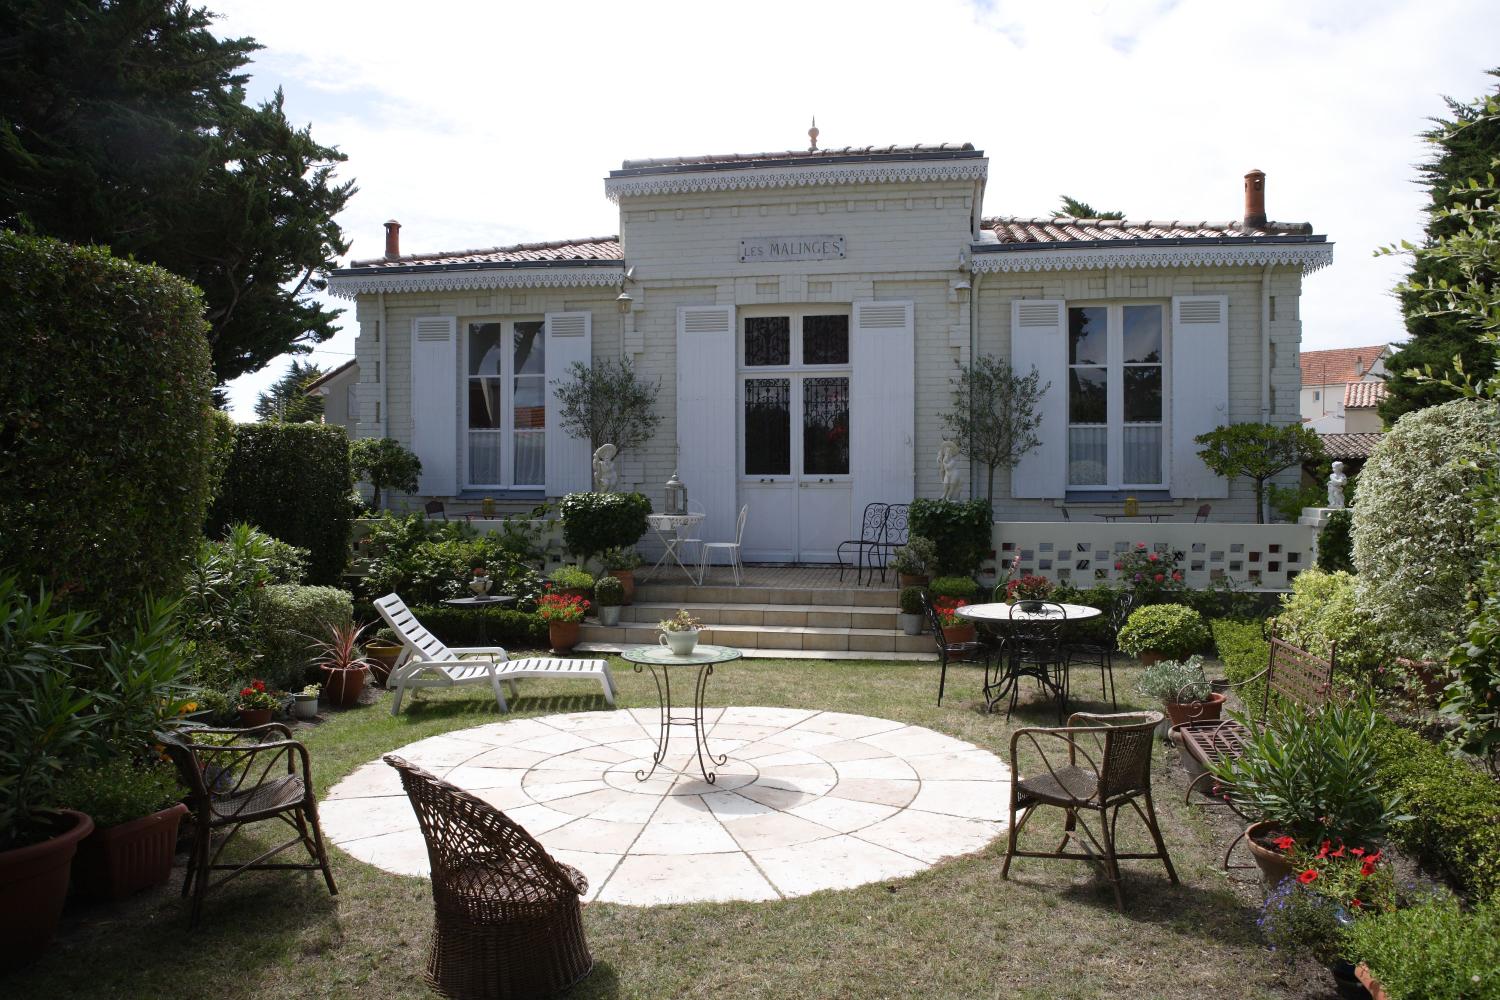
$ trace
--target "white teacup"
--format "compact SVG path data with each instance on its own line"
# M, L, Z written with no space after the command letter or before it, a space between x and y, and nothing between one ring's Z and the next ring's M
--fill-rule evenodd
M659 644L670 648L674 655L684 656L690 654L695 647L698 639L698 629L688 631L674 631L664 632L659 635Z

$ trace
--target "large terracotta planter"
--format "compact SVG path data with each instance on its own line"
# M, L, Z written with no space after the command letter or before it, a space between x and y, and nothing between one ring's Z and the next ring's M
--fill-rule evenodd
M578 642L580 631L580 622L559 622L555 621L548 623L549 644L553 652L561 653L570 651Z
M1171 727L1192 722L1216 721L1221 718L1222 707L1226 699L1226 695L1221 693L1211 693L1206 701L1186 703L1166 703L1164 707L1169 717Z
M904 589L908 587L917 586L925 587L929 582L929 577L925 575L903 574L898 572L898 585L900 589Z
M239 723L242 728L252 728L268 724L272 721L274 710L269 708L257 709L240 708L238 713Z
M39 843L0 852L0 971L16 968L32 960L52 940L66 898L71 865L79 843L92 832L94 826L91 817L73 810L60 810L57 834Z
M1265 820L1250 825L1247 829L1245 839L1252 856L1260 870L1265 884L1269 887L1275 887L1284 879L1295 875L1295 869L1286 856L1257 842L1257 837L1268 838L1277 831L1275 825Z
M322 692L332 706L347 708L357 705L366 682L368 670L364 668L349 669L322 667L323 679Z
M1388 996L1379 979L1374 976L1367 965L1361 962L1355 968L1355 976L1364 986L1374 1000L1387 1000Z
M165 809L144 817L109 827L97 828L80 842L72 868L74 891L85 898L121 900L140 890L164 883L170 876L180 822L189 810L185 804L177 803Z
M371 663L370 671L376 685L382 687L386 685L390 674L400 657L403 647L398 643L389 643L376 640L366 644L366 654Z
M620 580L623 588L623 605L632 605L635 591L634 571L629 569L607 571L608 575Z

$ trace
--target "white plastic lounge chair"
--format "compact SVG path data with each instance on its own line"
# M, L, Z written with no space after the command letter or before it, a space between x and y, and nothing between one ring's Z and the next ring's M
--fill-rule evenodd
M448 687L473 683L490 683L501 711L509 711L501 682L509 685L512 696L517 694L516 681L524 678L555 677L597 679L601 684L606 702L614 706L616 689L606 661L542 658L510 659L503 647L449 648L422 626L397 594L391 593L373 602L378 612L399 638L404 650L388 679L388 686L395 690L391 715L397 715L406 691L426 687Z

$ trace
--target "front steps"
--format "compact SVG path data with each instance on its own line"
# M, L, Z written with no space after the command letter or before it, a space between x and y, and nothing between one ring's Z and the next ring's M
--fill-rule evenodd
M871 587L827 588L713 585L703 586L659 584L637 585L633 604L622 608L619 626L605 627L590 619L584 623L577 650L617 652L629 646L654 645L658 640L657 623L684 608L705 623L699 642L736 647L750 657L930 660L937 656L931 635L906 636L897 625L897 590Z

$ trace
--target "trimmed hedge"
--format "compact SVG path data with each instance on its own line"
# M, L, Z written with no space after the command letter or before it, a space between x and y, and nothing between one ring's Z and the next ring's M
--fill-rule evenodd
M235 428L233 449L217 497L208 515L207 534L217 537L226 526L243 520L277 538L310 551L307 579L314 584L338 584L347 563L351 522L349 449L345 430L339 426L307 423L240 424Z
M201 293L190 284L160 268L115 258L105 248L81 247L0 230L0 320L5 352L0 378L0 564L19 575L25 590L41 581L80 607L98 611L105 627L124 621L139 608L143 593L175 594L185 565L195 548L212 487L212 377Z
M1219 658L1225 663L1227 680L1235 684L1242 684L1265 668L1269 660L1270 644L1264 634L1264 622L1257 620L1214 619L1209 624ZM1244 707L1258 714L1264 696L1264 681L1258 681L1236 689Z
M640 492L618 493L578 492L564 496L559 505L565 545L570 553L587 559L609 549L634 547L648 529L647 517L651 512L651 501Z
M345 591L330 586L271 585L262 591L257 609L256 629L260 634L259 651L262 655L256 666L257 675L271 686L283 690L299 690L307 681L316 652L310 648L315 640L327 641L329 625L349 625L352 620L352 597Z
M958 501L927 499L914 499L909 506L909 535L929 539L936 547L937 565L931 568L938 575L972 576L992 550L993 515L989 502L984 500Z
M453 608L442 605L422 605L411 608L414 615L431 633L450 646L500 645L510 650L523 649L545 649L548 644L548 627L536 613L496 608L473 610Z
M1402 810L1414 818L1394 828L1393 836L1404 848L1439 860L1474 900L1500 901L1500 785L1483 773L1416 734L1385 721L1377 731L1377 755L1380 779L1387 791L1401 795Z

